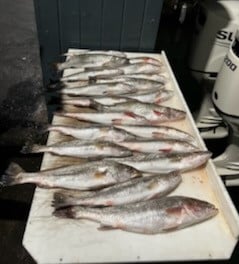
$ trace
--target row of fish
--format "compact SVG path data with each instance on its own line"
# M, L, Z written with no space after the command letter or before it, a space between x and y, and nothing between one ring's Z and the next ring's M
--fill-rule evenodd
M57 155L84 158L86 162L75 165L70 164L63 167L50 169L37 172L26 172L17 164L11 163L0 181L3 186L27 183L32 183L45 188L61 188L54 193L52 204L55 208L54 215L58 217L69 218L86 218L100 223L100 229L121 229L127 231L148 234L154 234L183 228L210 218L217 214L218 210L210 203L189 197L179 196L166 196L182 183L182 172L191 170L205 164L212 154L199 149L195 140L191 135L181 130L166 126L161 123L183 119L187 116L183 110L162 106L161 102L167 100L173 96L173 91L166 89L164 69L162 62L153 58L145 57L128 58L125 53L112 51L86 51L75 54L65 54L69 57L64 63L56 64L57 70L74 69L72 74L64 73L59 86L63 104L92 108L95 112L59 112L55 115L73 118L75 126L55 125L49 125L46 131L52 131L73 137L73 140L60 142L45 146L33 145L25 145L23 153L30 153L49 152ZM77 125L77 120L98 124L81 127Z

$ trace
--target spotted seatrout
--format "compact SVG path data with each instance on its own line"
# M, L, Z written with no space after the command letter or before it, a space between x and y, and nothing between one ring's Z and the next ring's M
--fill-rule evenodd
M62 63L56 63L55 65L57 69L57 70L61 71L68 68L82 68L89 67L106 66L110 66L112 67L128 63L128 59L124 57L120 56L116 56L111 54L99 54L101 53L95 54L90 53L86 53L84 54L80 54L74 55L69 57L69 59Z
M63 94L71 95L76 96L99 96L116 95L132 93L136 92L138 90L134 87L126 83L114 82L110 82L112 83L97 84L93 84L77 88L78 87L72 88L62 88L62 89L58 91Z
M38 172L26 172L17 164L11 163L5 173L1 178L0 185L7 186L19 184L29 183L33 183L41 187L48 188L59 188L81 190L90 190L103 187L112 185L117 183L126 181L135 177L142 176L139 172L131 167L123 165L118 164L114 162L108 161L102 160L104 161L95 161L77 165L66 166L58 168L40 171Z
M151 139L174 139L178 140L191 142L196 145L195 141L196 141L194 137L190 134L182 130L167 126L161 126L163 125L159 126L149 126L145 127L141 126L116 126L116 127L126 131L139 137Z
M103 141L116 142L120 142L126 140L131 140L136 138L135 136L123 130L108 126L102 126L80 127L76 127L60 125L49 125L47 128L48 131L54 131L59 132L66 135L69 135L75 138L90 141Z
M42 145L32 145L28 146L28 145L23 148L22 153L37 153L48 152L62 156L67 156L83 158L93 158L112 157L110 156L119 157L123 157L131 155L131 152L127 149L109 142L92 142L84 141L77 139L72 141L61 142L46 146Z
M198 148L191 144L187 142L180 141L171 139L151 140L148 140L136 139L138 140L123 141L116 143L119 145L127 148L133 151L148 153L182 153L191 152L199 150Z
M160 154L138 154L134 156L130 157L116 159L112 159L119 163L128 165L133 167L140 171L151 173L169 173L173 171L182 171L180 172L191 170L196 168L202 165L207 162L207 160L211 157L211 153L208 151L198 151L194 152L174 154L168 154L164 155Z
M80 195L76 192L72 192L72 194L66 193L63 191L56 192L54 195L53 205L55 208L64 207L72 205L104 206L109 206L125 204L136 202L144 200L148 200L155 197L161 197L167 194L173 190L178 186L182 179L180 174L178 172L164 175L157 175L145 177L141 177L127 181L122 183L116 184L110 187L88 194L84 196Z
M150 104L138 102L132 102L134 101L130 102L122 103L111 106L104 106L100 105L96 106L98 111L101 112L109 113L118 112L130 112L135 114L136 115L144 117L146 120L150 121L151 125L160 123L161 122L172 121L179 120L185 118L186 114L184 111L176 109L169 107L162 106L154 104Z
M120 229L126 231L144 234L154 234L172 231L188 227L206 220L214 216L218 213L218 209L213 204L200 200L189 197L179 196L173 196L157 199L113 207L99 208L94 208L77 206L73 206L65 209L57 210L53 213L55 216L63 218L88 219L100 223L102 229L108 228L115 229Z

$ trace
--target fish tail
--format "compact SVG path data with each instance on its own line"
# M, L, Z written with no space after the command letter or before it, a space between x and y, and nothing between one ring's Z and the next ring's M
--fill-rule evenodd
M53 213L54 216L61 218L76 218L76 213L73 209L75 208L72 206L62 209L56 209Z
M70 197L67 195L61 192L55 192L53 197L52 206L56 208L56 209L61 208L62 208L72 205L72 201Z
M13 162L11 162L9 166L3 175L1 176L0 185L5 186L9 186L17 184L21 181L22 177L19 174L25 171L17 164Z
M25 154L32 153L40 153L42 149L42 146L41 145L33 144L33 145L28 143L22 148L21 153Z
M52 63L51 66L53 70L58 71L56 72L62 71L61 63Z

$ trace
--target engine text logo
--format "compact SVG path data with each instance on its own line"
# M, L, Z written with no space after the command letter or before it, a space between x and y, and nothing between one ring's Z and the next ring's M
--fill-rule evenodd
M233 39L233 34L235 33L231 32L226 32L228 31L219 30L217 33L216 38L222 40L226 40L232 42L234 38Z
M227 55L224 60L225 64L228 66L230 70L235 71L237 69L237 65L236 65L233 63L232 62L228 57Z

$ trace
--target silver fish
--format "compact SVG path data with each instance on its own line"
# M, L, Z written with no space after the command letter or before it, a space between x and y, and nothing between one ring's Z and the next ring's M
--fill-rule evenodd
M63 218L87 219L98 222L101 226L100 229L105 229L109 228L114 229L120 229L126 231L144 234L154 234L172 231L184 228L204 221L214 216L218 213L218 209L213 204L200 200L189 197L179 196L172 196L153 200L118 206L102 208L93 208L78 206L73 206L65 209L57 210L53 213L55 216Z
M120 76L115 76L111 78L96 78L96 83L103 83L112 82L112 80L118 82L123 82L128 84L134 86L138 87L138 90L144 90L146 91L152 89L158 89L159 92L159 90L164 88L164 83L157 81L144 78L142 78L132 77L127 75L124 75Z
M173 95L174 94L172 90L168 90L164 89L160 90L156 89L154 90L149 90L143 93L135 94L123 94L119 96L121 97L131 99L144 103L147 103L160 104L165 101L169 100Z
M152 123L148 120L147 120L142 116L135 115L134 113L130 112L100 113L77 113L71 112L73 113L67 112L56 112L55 115L77 119L83 121L90 122L107 125L149 125Z
M85 70L84 71L76 72L61 78L60 80L63 81L88 81L92 78L95 78L101 76L115 76L123 74L123 70L122 70L119 68L107 68L97 67L93 68L85 68Z
M180 173L172 173L165 175L155 175L146 177L142 177L134 179L121 183L116 184L110 187L91 193L84 195L79 195L78 193L74 192L71 194L61 191L54 193L53 207L57 208L75 205L100 206L109 206L125 204L137 202L151 199L155 197L161 197L169 193L173 190L178 186L182 179Z
M153 64L158 66L162 66L162 62L159 60L152 57L142 56L143 57L139 57L129 58L129 62L132 64L139 63L146 63Z
M118 69L120 69L123 73L124 75L131 74L155 74L160 73L163 71L161 66L160 68L160 66L148 63L143 63L139 62L141 63L128 64L119 66Z
M173 139L191 142L195 145L195 138L190 134L186 132L172 127L164 126L149 126L145 127L141 126L115 126L118 128L126 131L139 137L151 139Z
M87 67L110 66L112 67L128 63L128 59L124 57L120 56L116 56L109 54L97 54L88 53L84 54L80 54L72 56L69 57L65 62L61 63L57 63L56 66L57 70L61 71L68 68L83 68Z
M62 89L58 91L63 94L78 96L102 96L113 95L124 94L133 93L137 91L137 88L136 88L131 85L125 83L115 82L111 82L113 83L99 84L94 84L81 87L77 88L62 88Z
M80 97L72 99L65 99L61 100L61 103L67 105L71 105L85 107L91 107L98 103L99 104L110 106L108 105L114 105L120 103L127 102L128 100L127 98L117 97L108 96L106 97L93 97L95 98Z
M98 105L97 110L100 112L106 112L110 113L117 112L131 112L138 116L142 116L143 117L151 123L151 125L156 125L162 122L179 120L185 118L186 114L184 111L176 109L169 107L161 106L154 104L149 104L138 102L132 102L134 101L130 102L122 103L111 106L106 106Z
M131 140L136 138L136 137L123 130L118 129L113 127L106 126L102 126L80 127L76 127L60 125L50 125L47 127L47 131L54 131L59 132L66 135L69 135L75 138L84 140L89 141L101 141L116 142L120 142L126 140Z
M195 146L190 144L191 143L176 140L172 139L151 140L145 140L139 139L141 140L134 140L118 142L117 144L121 146L125 147L132 151L142 152L147 153L167 153L165 154L172 153L185 153L199 150Z
M1 178L0 185L7 186L19 184L30 183L36 184L40 187L49 188L60 188L78 190L91 190L100 188L129 180L130 179L141 176L139 172L131 167L119 164L109 161L102 160L76 165L66 166L59 168L52 169L35 172L26 172L17 164L11 163L5 173Z
M63 56L76 56L80 54L98 54L96 55L101 54L112 55L121 57L125 57L126 59L127 55L123 52L114 50L94 50L84 49L86 50L82 50L72 51L68 53L64 53Z
M150 90L146 92L142 92L133 94L132 93L128 94L117 94L116 96L98 97L90 98L84 97L80 97L72 99L65 99L61 100L61 103L69 105L81 106L86 107L91 107L98 103L102 105L110 106L131 101L132 100L144 103L149 103L160 104L165 101L169 99L174 95L173 91L164 89L162 90Z
M122 164L124 164L133 167L138 170L143 172L152 173L169 173L175 171L180 171L182 172L191 170L196 168L206 163L211 156L211 152L207 151L197 151L189 153L169 154L165 155L159 154L138 154L134 156L123 158L110 159Z
M93 158L108 157L112 156L117 157L123 157L131 155L131 152L127 149L114 144L109 142L92 142L84 141L77 139L73 140L64 142L60 142L50 145L46 146L42 145L32 145L26 146L22 149L22 153L37 153L48 152L62 156L67 156L83 158Z

